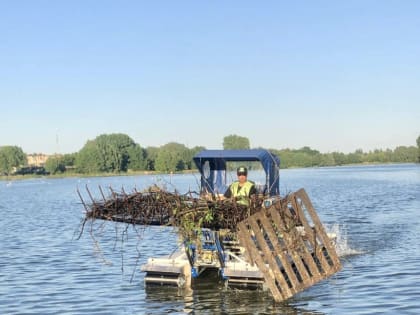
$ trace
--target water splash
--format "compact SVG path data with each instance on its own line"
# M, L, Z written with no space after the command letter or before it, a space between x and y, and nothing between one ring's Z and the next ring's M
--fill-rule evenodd
M335 245L338 256L341 257L356 255L359 255L364 253L364 251L356 249L350 247L348 240L347 230L345 226L340 226L340 225L336 223L334 224L325 226L326 232L329 234L335 235L336 236L336 240Z

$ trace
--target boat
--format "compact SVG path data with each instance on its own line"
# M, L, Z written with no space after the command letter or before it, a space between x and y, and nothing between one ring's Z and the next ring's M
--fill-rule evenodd
M326 232L304 188L281 197L280 192L280 159L267 149L251 149L249 150L204 150L195 155L193 159L200 174L200 195L203 200L210 199L216 200L228 187L228 175L233 165L257 162L265 175L264 182L257 185L259 204L233 228L201 228L197 230L195 238L182 239L180 250L170 255L162 257L151 257L141 268L146 286L172 285L181 288L190 288L210 271L216 272L227 287L258 288L270 291L276 301L283 301L337 272L341 269L341 264L334 247L335 235Z

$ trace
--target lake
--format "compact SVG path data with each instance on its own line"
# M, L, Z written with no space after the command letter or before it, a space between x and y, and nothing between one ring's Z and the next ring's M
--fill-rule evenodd
M129 192L135 188L140 190L155 184L180 191L198 190L198 174L125 176L113 177L49 179L33 179L14 181L0 181L0 314L420 314L420 165L405 164L281 170L280 189L282 195L304 187L327 230L338 234L337 246L343 266L340 272L282 303L276 304L267 292L228 289L215 277L211 276L195 284L191 291L160 287L152 289L145 288L140 267L149 258L169 254L177 248L177 235L170 227L130 228L125 232L123 224L97 222L93 225L95 237L91 237L91 225L87 224L82 235L78 238L84 210L77 193L78 188L87 201L86 184L96 199L100 198L99 185L104 188L111 187L118 191L122 187ZM258 180L259 174L250 173L249 178ZM115 241L116 234L126 236Z

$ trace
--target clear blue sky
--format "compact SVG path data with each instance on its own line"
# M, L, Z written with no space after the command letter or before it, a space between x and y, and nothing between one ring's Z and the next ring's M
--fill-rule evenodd
M309 146L322 152L384 149L404 145L416 145L416 139L420 134L420 1L121 1L0 1L0 145L18 145L27 153L69 153L79 151L87 141L103 133L125 133L142 146L158 146L174 141L190 147L200 145L210 148L222 148L223 137L234 134L250 138L251 146L280 149Z

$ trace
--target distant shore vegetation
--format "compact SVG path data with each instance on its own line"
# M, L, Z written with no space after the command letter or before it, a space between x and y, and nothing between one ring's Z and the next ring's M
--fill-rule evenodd
M102 134L92 140L88 140L84 146L77 152L68 154L57 154L49 156L43 163L29 164L27 156L19 146L0 146L0 178L12 176L21 177L41 175L63 176L82 175L92 176L97 175L108 175L155 172L166 173L192 171L196 170L192 156L207 148L199 146L188 148L183 144L171 142L159 147L143 147L125 134L116 133L112 134ZM420 137L416 141L418 146L400 146L393 149L377 149L367 152L360 150L347 154L338 152L322 153L309 147L305 147L298 149L278 149L266 148L280 157L281 168L297 168L335 166L357 164L392 163L420 163ZM223 149L250 149L250 143L248 138L236 135L229 135L223 138Z

